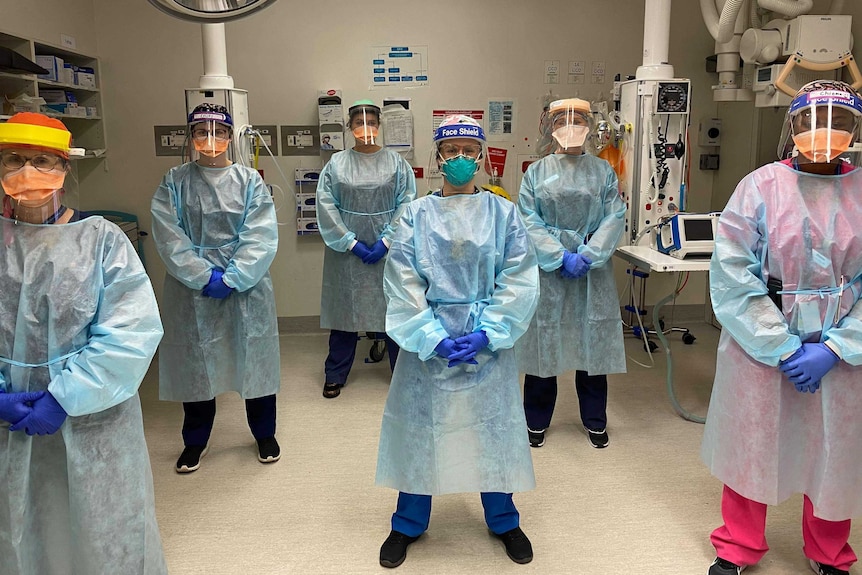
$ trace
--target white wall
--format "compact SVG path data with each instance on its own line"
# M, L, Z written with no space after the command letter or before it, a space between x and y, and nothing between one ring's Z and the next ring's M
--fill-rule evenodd
M489 97L510 97L517 100L517 139L509 142L510 156L504 185L512 191L516 186L514 155L533 152L542 96L551 89L555 95L609 99L614 73L633 74L642 59L643 0L550 0L529 3L520 0L426 1L408 0L397 3L367 0L360 9L347 9L344 2L322 0L311 3L283 0L249 19L227 24L228 69L238 87L249 90L251 122L261 124L316 124L316 92L321 89L342 89L346 104L361 98L412 97L416 124L416 153L414 165L427 167L430 151L431 109L448 107L485 108ZM144 229L149 229L149 201L162 175L177 160L154 157L152 125L184 123L184 89L195 86L202 71L200 26L167 17L144 1L94 0L102 70L109 145L108 171L89 178L91 198L103 207L139 213ZM279 316L318 315L323 248L319 237L297 237L289 226L282 227L279 254L272 269ZM703 61L713 45L702 23L697 3L677 0L673 7L671 58L678 76L692 77L695 97L693 118L714 116L716 106L706 96L712 79L705 74ZM391 44L428 45L431 86L415 89L369 89L369 46ZM559 60L565 69L569 60L584 60L588 68L586 85L543 84L543 60ZM692 170L691 195L692 209L708 209L713 175ZM147 264L159 292L164 271L151 241L146 248ZM680 303L703 303L703 281L692 279ZM606 83L590 84L589 71L592 61L605 61ZM300 162L283 156L278 163L290 177ZM650 292L661 293L672 278L651 279ZM267 160L261 160L268 179L276 183L274 166ZM285 210L281 219L291 223L293 214ZM430 183L419 181L418 188L426 192Z
M61 47L61 34L72 36L76 42L76 51L92 56L97 54L97 35L95 27L93 0L0 0L0 31Z

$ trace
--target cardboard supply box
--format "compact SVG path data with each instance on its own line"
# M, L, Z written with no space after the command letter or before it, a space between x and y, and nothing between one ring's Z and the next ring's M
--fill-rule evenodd
M314 233L315 234L319 233L318 225L316 218L297 218L297 231L299 235L310 234Z
M40 89L39 94L48 104L67 103L72 103L76 102L74 95L70 92L58 89Z
M96 89L95 76L95 69L88 67L80 67L74 66L74 83L82 87Z
M61 71L60 69L60 75L59 82L71 85L75 84L75 75L72 64L65 63Z
M303 185L301 186L311 185L316 186L320 176L321 168L295 168L295 182L297 186Z
M296 194L297 210L304 212L316 212L316 192L311 192L307 193L304 192Z
M36 63L41 67L48 70L48 74L36 76L40 79L58 82L63 75L62 71L64 67L64 61L59 57L47 55L36 55Z

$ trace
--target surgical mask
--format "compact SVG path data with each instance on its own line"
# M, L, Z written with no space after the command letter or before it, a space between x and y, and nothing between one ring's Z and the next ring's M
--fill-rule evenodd
M354 129L352 133L356 140L367 145L371 144L375 144L378 134L378 128L374 126L363 125Z
M552 135L559 145L564 149L581 147L584 143L588 134L589 130L588 126L570 124L557 129L553 131Z
M813 131L809 131L793 135L793 140L800 153L813 162L818 163L828 163L846 151L852 143L852 136L849 132L827 128L818 128Z
M211 136L202 141L192 140L196 151L203 155L210 157L216 157L226 152L230 143L230 139L220 140Z
M459 155L455 157L445 160L441 165L441 170L449 183L456 187L463 186L471 181L479 169L477 159L468 157L463 155Z
M23 202L39 204L43 202L63 187L66 174L64 170L55 169L48 172L42 172L30 165L26 165L17 170L7 173L0 182L6 194L17 202Z

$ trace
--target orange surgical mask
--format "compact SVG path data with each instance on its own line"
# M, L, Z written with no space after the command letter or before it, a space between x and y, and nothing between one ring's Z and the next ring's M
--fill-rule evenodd
M17 202L33 203L37 204L41 203L62 188L66 175L65 171L56 169L48 172L42 172L28 164L17 170L7 173L0 182L6 194Z
M194 148L201 154L210 157L215 157L220 155L227 151L230 143L230 139L220 140L216 138L210 137L202 141L193 140Z
M378 128L374 126L361 125L353 130L353 135L356 140L362 142L367 145L368 144L375 144L378 134Z
M849 132L827 128L819 128L815 130L793 135L793 140L799 152L814 163L828 163L847 150L852 143L853 136Z

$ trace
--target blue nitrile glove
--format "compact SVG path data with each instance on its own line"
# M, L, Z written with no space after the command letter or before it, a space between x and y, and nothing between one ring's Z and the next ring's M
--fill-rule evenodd
M444 338L435 348L435 352L440 356L446 359L450 359L452 355L463 349L463 346L456 344L455 340L448 338Z
M38 392L10 393L0 390L0 419L4 420L11 424L16 424L30 414L32 410L31 404L42 397L45 393L44 391Z
M222 299L225 298L232 293L233 289L225 284L222 278L224 272L216 268L215 267L212 271L210 280L208 284L202 291L202 295L218 299Z
M563 255L563 262L561 270L561 275L566 278L575 279L582 277L589 271L592 261L589 257L567 251Z
M366 245L363 242L357 241L355 245L351 249L352 253L364 261L370 255L370 251Z
M452 367L458 363L471 363L476 364L475 357L477 353L485 348L489 345L489 340L484 331L477 331L455 339L455 343L464 347L453 355L449 357L450 361L449 367Z
M792 356L780 364L780 369L796 387L798 391L814 393L820 386L820 379L838 363L839 359L831 349L823 343L802 343L801 352L798 356L799 350Z
M10 427L10 431L17 431L23 429L27 435L49 435L54 433L59 430L68 415L63 408L49 392L45 392L40 398L33 402L32 410L25 418Z
M368 254L362 258L363 263L371 265L376 263L385 256L388 250L382 239L375 241L375 243Z

